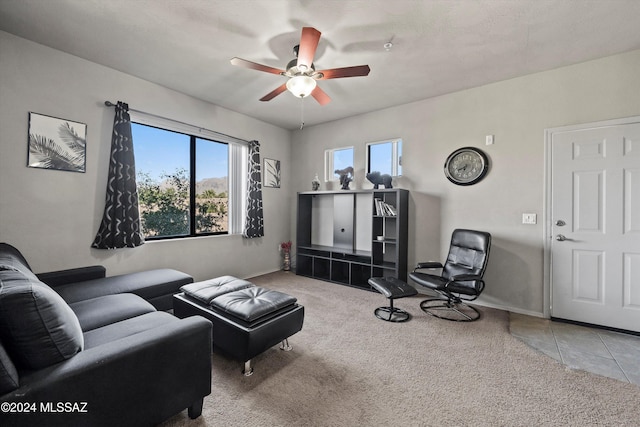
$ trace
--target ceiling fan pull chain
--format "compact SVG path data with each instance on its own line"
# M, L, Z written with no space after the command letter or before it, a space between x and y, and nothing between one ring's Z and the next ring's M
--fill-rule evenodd
M304 97L301 97L301 117L300 122L301 120L300 129L301 130L302 130L304 126Z

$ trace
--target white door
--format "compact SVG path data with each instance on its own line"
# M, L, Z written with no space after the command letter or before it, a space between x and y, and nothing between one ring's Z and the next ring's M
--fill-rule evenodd
M640 120L631 120L631 123L588 126L582 129L556 130L551 133L551 313L552 317L577 321L640 332Z

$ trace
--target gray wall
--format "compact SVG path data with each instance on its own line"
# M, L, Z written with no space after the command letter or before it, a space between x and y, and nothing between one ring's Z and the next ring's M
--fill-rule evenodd
M554 127L639 115L638 77L640 73L640 50L629 53L522 77L316 126L293 132L292 158L297 160L293 165L292 185L294 191L310 190L310 183L316 171L322 177L324 149L354 145L356 178L354 188L371 188L371 184L364 180L365 143L396 137L403 138L403 178L394 181L393 185L410 190L409 266L419 261L444 259L452 230L456 228L475 228L491 232L494 239L487 275L487 288L480 300L482 304L534 315L543 313L545 305L543 260L544 242L544 129ZM475 186L462 187L451 184L443 174L443 163L451 151L462 146L481 147L490 156L491 168L487 177ZM522 225L522 213L537 213L538 225ZM484 135L495 135L495 145L486 146ZM340 188L323 183L321 189Z
M106 265L109 274L166 266L182 269L200 279L227 273L246 277L280 268L279 242L295 238L295 193L308 190L315 173L323 176L324 149L354 145L356 178L351 188L371 188L364 179L365 143L395 137L404 138L404 176L393 184L411 190L410 213L409 265L426 260L440 260L445 256L451 231L458 226L488 230L494 235L494 242L482 304L530 314L541 314L545 308L543 266L544 223L544 128L640 115L637 77L640 73L640 51L633 52L523 77L291 132L119 72L4 33L0 31L0 148L0 241L11 243L24 252L36 272L99 263ZM248 139L259 139L263 157L282 160L283 184L281 189L264 188L265 239L246 240L239 236L222 236L150 242L140 248L109 251L89 249L102 216L113 110L103 106L103 100L124 100L134 108ZM87 171L83 174L27 168L28 111L84 122L88 127ZM447 181L441 168L449 152L466 145L484 148L491 160L492 168L483 182L470 187L457 187ZM525 211L538 214L538 225L521 225L521 216ZM495 144L487 147L483 143L487 134L495 135ZM338 189L324 184L323 189Z
M290 175L290 135L288 131L170 90L131 76L25 40L4 32L0 32L0 190L0 240L14 245L22 251L36 272L95 264L105 264L109 275L157 267L173 267L190 273L200 280L225 273L244 277L276 270L280 267L279 242L290 239L288 211L282 213L282 207L291 203ZM107 251L90 248L102 216L114 110L103 105L104 100L128 102L131 108L171 118L245 139L260 140L262 156L282 160L283 184L281 189L264 188L265 238L249 240L238 236L218 236L150 242L138 248ZM85 174L31 168L27 168L28 111L81 122L87 124L87 164Z

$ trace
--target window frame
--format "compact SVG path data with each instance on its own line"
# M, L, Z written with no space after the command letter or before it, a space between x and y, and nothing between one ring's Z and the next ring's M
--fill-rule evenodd
M189 176L189 234L182 234L159 236L144 236L145 240L150 241L170 240L187 238L232 235L241 234L244 227L244 212L246 189L246 161L248 154L248 146L228 140L223 141L211 132L206 132L201 128L197 128L177 121L178 126L173 125L169 119L160 120L139 115L131 114L131 124L146 126L168 132L173 132L189 137L189 168L187 172ZM227 186L227 231L196 232L196 176L197 172L196 161L197 139L228 145L227 165L228 169ZM135 139L134 142L133 140L135 155Z

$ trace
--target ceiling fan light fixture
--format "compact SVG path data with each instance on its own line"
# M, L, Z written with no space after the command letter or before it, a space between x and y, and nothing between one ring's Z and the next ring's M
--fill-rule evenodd
M337 79L351 77L367 76L370 71L369 65L365 65L326 69L317 72L313 61L321 34L318 30L312 27L303 27L300 39L300 44L294 47L294 53L296 57L289 62L284 70L234 57L230 60L232 65L283 76L288 78L287 82L281 85L261 98L260 101L268 101L288 90L296 97L303 99L311 95L321 105L325 105L332 100L317 84L317 80Z
M291 78L287 81L286 86L289 91L296 97L303 98L309 96L313 91L316 87L317 83L314 79L306 75L299 75Z

